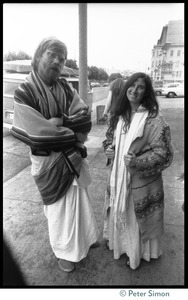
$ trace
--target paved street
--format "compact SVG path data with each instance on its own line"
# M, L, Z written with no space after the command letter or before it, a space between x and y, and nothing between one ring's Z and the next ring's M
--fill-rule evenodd
M5 235L25 277L28 286L47 287L45 286L62 287L66 286L77 287L83 286L90 287L100 286L145 287L179 287L184 285L184 213L181 208L184 198L184 184L177 179L184 171L184 162L183 119L181 124L176 122L176 116L184 116L184 98L167 99L162 96L159 100L162 112L169 118L169 122L172 129L172 137L174 148L174 159L172 164L164 173L165 207L165 232L163 242L164 253L161 258L150 262L142 261L138 269L133 271L126 266L126 255L122 255L119 260L114 260L112 251L106 249L102 236L103 221L102 212L108 170L105 164L106 159L102 147L102 142L105 137L106 125L96 125L96 106L105 104L106 98L92 104L93 127L86 144L92 179L92 183L89 188L92 206L94 210L100 232L100 247L90 250L87 257L77 264L74 272L67 274L60 270L49 243L47 222L43 212L43 207L40 196L30 172L29 148L10 135L4 129L3 148L3 224Z

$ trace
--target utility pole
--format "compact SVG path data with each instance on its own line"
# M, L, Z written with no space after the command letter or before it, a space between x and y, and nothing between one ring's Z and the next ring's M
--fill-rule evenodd
M87 60L87 3L79 3L79 94L82 100L89 106L89 107L91 111L92 105L92 98L88 96L87 87L88 79Z

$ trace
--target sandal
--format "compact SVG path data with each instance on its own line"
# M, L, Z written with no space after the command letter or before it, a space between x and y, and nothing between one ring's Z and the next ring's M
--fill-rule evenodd
M58 264L61 270L63 270L65 272L70 272L74 270L74 263L63 259L59 259L58 257Z

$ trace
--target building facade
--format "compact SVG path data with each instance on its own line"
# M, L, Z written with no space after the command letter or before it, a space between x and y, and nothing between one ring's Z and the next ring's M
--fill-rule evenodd
M180 82L184 82L184 24L183 20L177 20L175 21L169 21L168 25L164 26L162 30L161 36L157 43L152 49L151 72L151 77L153 81L160 81L164 83L173 82L177 81Z

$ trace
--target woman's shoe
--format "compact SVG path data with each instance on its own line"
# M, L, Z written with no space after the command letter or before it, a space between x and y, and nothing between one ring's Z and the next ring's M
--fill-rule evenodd
M74 270L74 263L63 259L58 259L58 264L61 269L62 270L66 272L70 272Z

